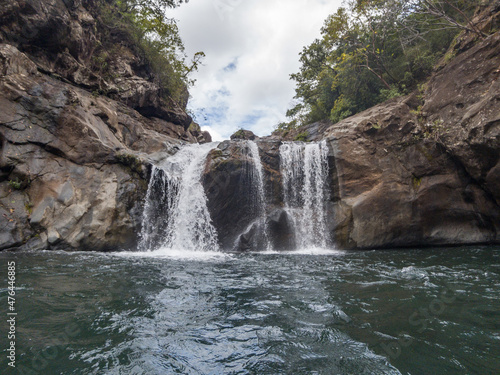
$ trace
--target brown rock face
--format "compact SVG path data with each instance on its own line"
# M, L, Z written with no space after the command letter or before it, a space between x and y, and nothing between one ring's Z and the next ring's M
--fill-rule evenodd
M265 232L261 223L256 222L259 217L265 217L266 224L269 229L267 234L274 248L280 248L288 230L286 219L282 216L281 203L282 199L281 182L279 171L279 154L278 150L280 142L265 140L256 142L263 169L264 194L264 210L259 212L256 184L256 176L254 160L250 154L248 140L233 140L223 142L208 155L207 163L203 177L203 183L207 197L208 206L214 226L217 230L221 248L228 250L236 250L263 249Z
M333 240L339 248L373 248L490 243L500 243L500 85L500 32L474 44L468 42L450 63L440 68L431 78L423 95L416 94L386 102L335 124L323 122L309 125L289 133L283 139L292 140L299 133L307 133L309 140L326 140L329 145L329 192L326 216L328 231L325 235ZM248 209L248 203L242 203L249 192L238 190L251 182L238 180L244 171L244 158L237 151L238 140L224 142L218 151L210 157L206 175L210 211L225 247L231 247L239 234L247 244L255 233L255 228L246 226L255 218L243 215ZM274 249L294 248L289 221L283 207L283 195L281 184L279 146L283 138L275 135L257 140L264 170L267 199L267 221ZM230 181L223 189L211 190L212 181L221 181L228 176Z
M132 108L147 117L154 117L183 126L186 130L192 120L185 110L188 94L185 88L185 100L177 103L161 96L162 90L157 79L151 71L148 61L137 52L136 48L126 35L122 35L108 26L100 13L98 2L93 0L28 0L18 1L0 0L0 42L11 44L34 61L40 71L93 92L103 94Z
M464 168L467 174L483 188L487 191L500 203L500 190L497 185L500 180L500 62L499 54L500 50L500 33L496 33L488 38L485 42L479 44L459 55L441 70L435 74L428 84L425 103L422 110L430 126L439 127L437 134L438 140Z
M0 249L20 247L25 248L52 248L101 250L133 247L141 224L142 201L147 185L149 159L157 152L174 151L180 143L179 139L196 140L181 126L157 118L149 119L121 103L106 97L93 95L85 90L37 72L36 64L12 45L0 44L0 155L0 212L2 224L0 231Z
M338 191L339 201L332 204L331 225L339 247L368 248L375 247L481 243L498 243L500 239L499 173L500 169L500 99L499 94L500 34L496 33L460 54L431 78L420 107L413 96L387 102L329 127L324 134L331 144L336 171L334 188Z

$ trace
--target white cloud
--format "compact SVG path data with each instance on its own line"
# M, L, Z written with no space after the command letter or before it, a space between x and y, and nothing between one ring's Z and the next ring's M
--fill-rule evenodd
M196 119L203 127L208 126L214 139L226 138L240 128L249 129L261 136L270 134L277 123L286 120L285 114L294 95L294 82L289 79L290 74L299 71L299 52L316 38L320 37L320 30L326 17L335 11L340 4L341 0L243 0L192 0L171 11L171 15L178 20L181 36L186 47L186 52L191 56L198 51L205 51L204 65L194 76L198 81L190 91L192 97L188 106L196 114Z

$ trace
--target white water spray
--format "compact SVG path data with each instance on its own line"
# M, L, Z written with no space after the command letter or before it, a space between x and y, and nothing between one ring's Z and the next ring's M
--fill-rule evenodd
M200 145L194 144L185 146L173 156L168 158L158 166L153 167L152 174L148 188L143 217L143 226L139 248L143 251L164 248L175 250L196 251L218 251L217 233L212 224L206 201L206 197L201 180L206 158L209 152L214 148L216 144L208 144Z
M291 219L295 235L295 241L298 248L321 247L325 248L328 244L325 216L325 192L328 173L327 155L328 151L326 142L317 143L285 142L280 147L281 173L283 179L284 201L286 211Z
M246 156L250 163L247 163L246 171L251 187L251 202L252 216L256 216L256 220L249 225L244 232L250 230L253 226L257 226L259 235L262 236L259 241L255 241L254 246L258 244L265 250L270 250L270 244L268 230L266 222L266 200L264 182L264 174L258 147L255 141L249 140L245 140L246 146L245 150Z

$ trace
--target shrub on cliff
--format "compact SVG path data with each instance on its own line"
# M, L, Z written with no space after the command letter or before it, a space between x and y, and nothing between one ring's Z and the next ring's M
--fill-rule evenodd
M178 6L184 0L98 0L100 17L100 27L108 37L103 39L108 41L102 45L102 52L105 57L114 47L114 43L125 42L147 61L155 78L159 83L164 95L169 97L180 103L188 87L195 82L189 78L189 74L197 69L204 56L204 52L197 52L189 62L185 53L184 46L179 34L176 21L166 15L168 9Z

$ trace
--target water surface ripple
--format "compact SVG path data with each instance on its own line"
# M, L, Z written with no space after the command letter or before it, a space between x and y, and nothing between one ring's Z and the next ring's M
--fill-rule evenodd
M67 253L61 252L1 253L2 264L14 259L17 264L17 349L18 373L45 374L361 374L495 374L500 370L498 351L500 340L500 248L487 247L441 249L349 252L311 250L298 252L233 254L162 251L151 253ZM6 267L1 268L0 306L7 306ZM6 338L6 325L2 323L0 335ZM6 369L4 354L0 360L1 368Z

